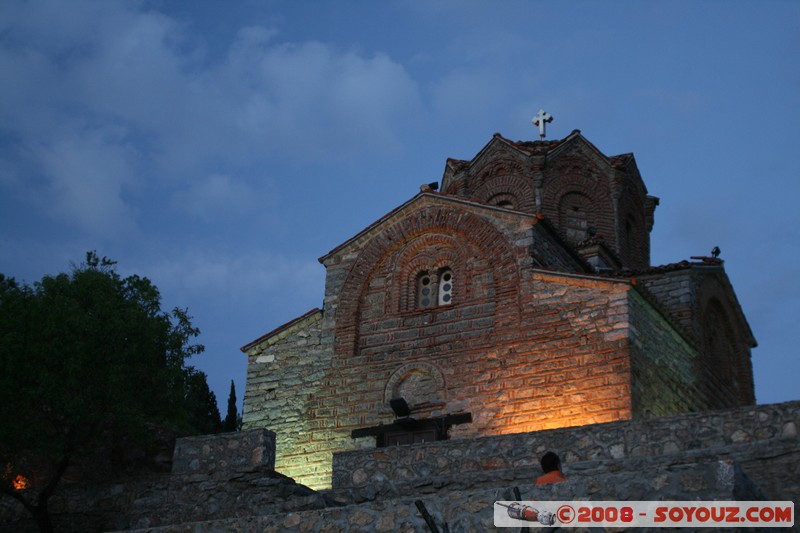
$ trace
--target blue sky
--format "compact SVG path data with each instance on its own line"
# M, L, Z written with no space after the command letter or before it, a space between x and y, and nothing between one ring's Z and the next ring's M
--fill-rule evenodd
M233 379L241 404L247 362L239 347L322 303L325 270L316 259L416 193L420 184L440 180L446 158L471 159L497 132L516 141L539 139L530 119L542 107L554 116L547 138L562 138L577 128L606 155L633 152L650 193L661 198L652 235L652 264L672 263L721 247L725 265L760 347L752 352L758 403L800 399L800 337L799 224L795 221L800 185L796 156L800 115L800 5L797 1L505 2L450 1L224 2L4 0L0 10L0 272L28 282L68 269L90 249L118 261L120 273L147 275L162 291L164 308L189 307L207 350L191 362L206 373L223 409Z

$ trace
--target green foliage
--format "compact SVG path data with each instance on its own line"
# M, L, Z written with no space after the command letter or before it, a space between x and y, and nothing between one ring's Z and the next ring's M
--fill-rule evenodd
M221 422L214 395L208 388L204 374L186 366L187 357L203 352L203 346L191 342L200 333L191 323L187 310L176 308L170 313L161 311L159 291L148 279L134 275L122 279L116 271L114 262L91 251L83 264L66 273L45 277L31 287L0 275L0 462L0 466L11 464L23 454L30 454L57 466L43 485L55 484L70 461L87 449L134 436L147 434L147 427L157 424L183 428L184 433L212 432L220 430ZM0 490L10 493L7 479L0 479Z
M208 387L206 375L202 372L191 369L187 372L185 383L185 404L187 411L189 425L200 434L208 434L217 433L222 430L222 424L215 394Z
M241 430L241 417L238 412L237 407L237 401L234 381L231 379L231 387L227 407L227 412L226 417L222 424L222 430L226 432L231 432Z

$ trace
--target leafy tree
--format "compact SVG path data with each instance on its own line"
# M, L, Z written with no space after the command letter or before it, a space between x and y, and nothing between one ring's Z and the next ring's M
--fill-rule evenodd
M238 431L241 427L241 417L238 412L237 407L237 401L234 381L231 379L231 387L227 407L227 413L222 425L222 430L228 432Z
M189 425L197 432L201 434L208 434L217 433L223 430L223 424L221 420L216 397L214 392L210 390L204 373L190 368L186 375L185 400Z
M0 275L0 492L19 500L33 515L41 531L53 531L46 505L67 468L91 451L114 448L117 444L146 436L153 423L181 427L185 433L204 431L203 424L219 425L219 414L206 406L190 413L190 407L214 400L202 374L185 365L187 358L203 351L203 346L191 342L200 332L192 324L186 310L177 308L170 313L161 311L159 290L147 279L139 276L119 277L113 262L89 251L84 264L73 268L72 273L47 276L30 287ZM19 490L21 479L31 484L27 490Z

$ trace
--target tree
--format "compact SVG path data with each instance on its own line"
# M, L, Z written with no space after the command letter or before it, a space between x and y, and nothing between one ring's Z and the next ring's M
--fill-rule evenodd
M241 427L241 419L237 409L237 401L234 381L231 379L231 385L227 408L227 413L222 425L222 430L228 432L238 431Z
M41 531L53 531L46 505L67 468L89 450L108 449L135 438L144 439L154 423L181 427L188 434L199 417L189 416L186 400L204 387L209 392L204 376L184 364L190 356L203 352L203 347L190 341L199 334L186 310L177 308L170 313L161 311L159 291L148 279L134 275L122 279L117 273L113 261L89 251L85 262L70 272L46 277L30 287L0 274L0 493L16 498L32 513ZM21 490L26 482L30 488Z
M189 425L199 434L211 434L223 431L223 424L220 417L216 396L209 388L205 373L192 369L187 372L185 391L185 403L187 411Z

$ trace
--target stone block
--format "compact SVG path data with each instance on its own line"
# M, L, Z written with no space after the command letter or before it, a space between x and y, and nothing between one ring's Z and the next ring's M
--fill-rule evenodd
M174 450L172 472L177 475L188 474L199 474L219 478L231 477L242 473L275 468L275 433L262 428L222 434L187 437L177 439Z

